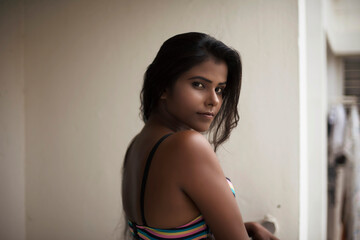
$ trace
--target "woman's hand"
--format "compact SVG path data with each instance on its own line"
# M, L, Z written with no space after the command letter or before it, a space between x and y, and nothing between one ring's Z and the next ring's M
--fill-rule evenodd
M271 233L264 227L260 224L256 222L246 222L245 225L247 231L249 236L250 237L254 240L280 240L276 237Z

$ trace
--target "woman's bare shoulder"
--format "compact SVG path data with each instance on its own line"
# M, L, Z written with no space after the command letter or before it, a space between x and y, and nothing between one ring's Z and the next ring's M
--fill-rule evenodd
M171 146L179 150L192 150L192 149L201 147L203 150L205 149L213 151L213 150L210 144L206 138L200 133L192 130L185 130L183 131L178 132L174 133L171 137L171 140L169 141Z
M168 171L178 177L179 181L183 184L188 181L193 177L215 171L223 175L221 167L212 146L202 134L195 131L188 130L175 133L171 136L169 138L164 145L162 151L162 159L164 159L168 167Z
M195 159L201 160L202 159L209 159L208 156L216 157L213 148L206 138L200 133L195 131L189 130L185 130L187 131L182 131L175 133L169 138L166 149L169 156L175 159L180 159L182 163L186 163L187 160L192 161Z
M195 139L197 138L202 139L207 141L205 137L200 133L196 131L192 130L184 130L182 131L178 131L180 132L173 133L172 138L177 140L179 141Z

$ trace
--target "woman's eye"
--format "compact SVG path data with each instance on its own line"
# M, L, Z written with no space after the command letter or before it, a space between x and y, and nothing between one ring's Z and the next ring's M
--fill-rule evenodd
M193 82L192 85L197 88L204 88L204 85L202 83L198 82Z
M224 91L224 88L221 88L219 87L215 89L215 92L220 95L222 95Z

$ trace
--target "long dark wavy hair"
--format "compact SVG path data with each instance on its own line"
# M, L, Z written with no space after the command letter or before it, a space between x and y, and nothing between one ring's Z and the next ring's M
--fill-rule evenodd
M141 113L143 121L146 123L154 109L156 108L160 98L166 88L171 88L175 82L181 75L195 66L213 57L226 63L228 69L227 84L223 94L223 102L219 112L213 121L208 132L215 151L217 150L218 146L224 142L229 138L231 130L236 127L239 120L239 116L237 107L241 88L242 68L240 56L236 50L227 46L222 42L204 33L194 32L190 32L176 35L172 37L164 42L152 63L148 67L144 75L144 81L140 97L141 101Z

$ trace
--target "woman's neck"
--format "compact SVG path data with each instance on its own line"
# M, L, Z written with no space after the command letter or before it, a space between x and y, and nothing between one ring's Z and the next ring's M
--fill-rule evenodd
M147 122L146 123L147 126L155 126L167 128L174 132L176 132L184 130L189 130L190 128L170 114L166 110L165 108L161 106L163 104L159 104L157 108L152 112Z

